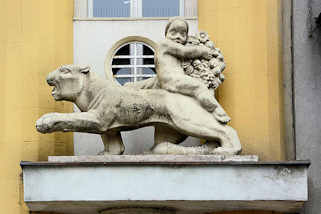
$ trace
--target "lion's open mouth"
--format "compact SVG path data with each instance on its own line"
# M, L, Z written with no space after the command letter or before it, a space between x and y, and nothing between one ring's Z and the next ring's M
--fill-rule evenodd
M47 81L49 86L52 86L53 88L51 94L54 96L58 91L58 84L54 81Z
M54 86L51 93L53 96L55 94L57 90L56 86Z

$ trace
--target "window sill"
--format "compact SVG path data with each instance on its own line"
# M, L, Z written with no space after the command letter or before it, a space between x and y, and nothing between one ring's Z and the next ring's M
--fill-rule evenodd
M238 161L239 157L234 157L236 161L224 160L217 156L184 156L162 155L126 155L116 156L82 156L60 157L49 157L49 162L20 162L23 172L24 200L31 211L38 211L86 214L90 213L98 214L97 210L102 210L110 208L129 207L147 207L153 205L164 208L169 207L183 212L204 213L211 213L220 211L251 210L261 210L290 213L298 213L308 198L308 168L310 163L306 161L272 162L265 162L251 161L251 157L243 157L243 161Z
M73 21L135 21L152 20L167 20L172 17L110 17L75 17L74 16ZM181 17L187 20L198 20L198 17Z

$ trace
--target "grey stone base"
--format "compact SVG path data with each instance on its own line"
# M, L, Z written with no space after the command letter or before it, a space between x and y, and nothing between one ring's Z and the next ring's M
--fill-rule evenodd
M145 211L153 210L157 214L209 214L215 212L244 211L248 210L255 211L275 211L279 213L287 213L291 214L300 213L305 201L150 201L152 202L144 201L134 201L94 202L88 201L76 202L64 201L62 202L27 202L29 209L33 211L42 211L67 214L115 214L132 214L136 214L131 212L126 213L125 211L140 211L142 212L141 207L146 207ZM146 213L148 214L155 214L153 213ZM141 214L146 214L144 213L138 213Z
M71 157L50 158L51 161L56 158L55 162L22 162L24 190L24 200L31 211L55 212L67 214L100 214L104 211L106 213L125 214L130 213L145 214L144 211L154 214L200 214L223 211L252 210L258 210L275 211L285 213L297 213L308 199L307 184L307 170L309 165L309 161L275 162L241 161L218 161L206 156L193 157L189 156L169 156L165 155L153 156L121 156L89 157ZM80 162L81 158L86 160L91 162ZM99 162L99 157L105 160ZM130 208L132 212L127 212Z
M129 207L125 208L113 208L105 210L100 211L99 213L102 214L176 214L176 211L174 210L170 210L163 208L134 208Z
M170 162L189 163L198 163L221 162L257 162L259 159L257 155L236 155L232 156L216 155L109 155L107 156L49 156L48 159L49 162L98 162L123 163L152 163L150 162L157 163L155 162L164 163Z

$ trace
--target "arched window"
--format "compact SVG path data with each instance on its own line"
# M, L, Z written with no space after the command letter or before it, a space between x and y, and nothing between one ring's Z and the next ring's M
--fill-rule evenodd
M155 71L154 56L154 49L149 45L143 42L139 41L128 42L123 44L115 50L112 60L111 65L113 77L122 85L128 82L134 82L146 79L152 77L156 75Z

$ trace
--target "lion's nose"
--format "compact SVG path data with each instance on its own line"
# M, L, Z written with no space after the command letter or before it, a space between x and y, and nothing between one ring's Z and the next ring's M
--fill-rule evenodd
M46 80L48 84L48 85L53 86L54 81L53 77L51 73L50 72L48 76L47 76Z

